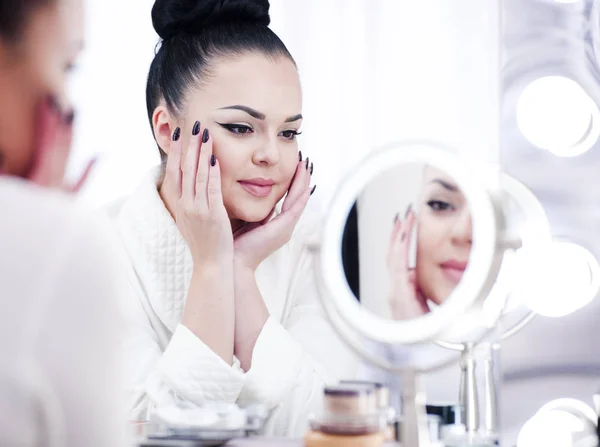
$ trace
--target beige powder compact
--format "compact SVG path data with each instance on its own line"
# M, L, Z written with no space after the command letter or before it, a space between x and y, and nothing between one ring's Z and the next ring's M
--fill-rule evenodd
M353 383L326 387L324 391L323 413L321 417L311 420L311 429L305 437L305 446L310 447L377 447L383 445L385 438L385 421L378 406L376 389L372 385L366 384Z
M370 386L374 388L377 407L381 411L383 416L386 420L387 427L385 429L386 441L393 441L397 439L396 426L396 411L390 405L390 393L389 388L381 383L368 381L352 380L344 380L339 383L345 385L351 385Z

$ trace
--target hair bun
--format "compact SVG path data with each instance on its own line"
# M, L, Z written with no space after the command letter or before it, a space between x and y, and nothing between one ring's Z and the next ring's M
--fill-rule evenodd
M244 22L268 26L270 22L268 0L156 0L152 9L152 17L153 25L158 35L164 40L179 34L198 34L207 26L219 24Z

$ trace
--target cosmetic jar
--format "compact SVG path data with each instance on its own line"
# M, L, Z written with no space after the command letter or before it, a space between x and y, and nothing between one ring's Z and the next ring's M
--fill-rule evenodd
M390 393L389 388L381 383L368 381L350 380L345 380L340 382L340 384L345 385L372 386L375 391L376 404L386 421L386 426L384 430L386 441L393 441L397 440L396 415L395 409L390 407Z
M387 410L390 404L390 397L389 388L380 383L377 382L346 380L340 382L340 385L347 385L364 386L373 387L375 390L376 403L378 408Z
M324 388L324 398L322 416L310 418L310 430L305 437L305 446L310 447L379 447L385 442L385 434L386 420L378 406L376 388L369 384L342 384Z
M324 416L338 417L356 417L370 415L378 412L376 389L372 386L363 384L341 384L324 388Z

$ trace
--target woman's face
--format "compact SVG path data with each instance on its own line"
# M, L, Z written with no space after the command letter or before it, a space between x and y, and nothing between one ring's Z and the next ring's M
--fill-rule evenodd
M417 223L417 262L416 266L417 282L424 296L439 305L446 299L459 282L466 267L471 249L472 237L471 215L464 197L452 179L437 169L426 167L424 174Z
M296 136L302 122L302 98L299 77L295 66L287 57L279 57L273 60L260 54L248 53L240 57L222 59L215 62L211 75L200 87L189 95L182 134L184 149L196 120L208 128L213 142L214 152L220 163L224 204L231 219L252 222L262 221L286 193L291 183L299 157Z
M21 34L13 41L0 37L0 117L0 170L13 175L25 175L35 154L35 139L37 124L36 112L40 104L49 96L53 96L59 104L66 104L66 82L68 73L82 47L83 35L83 6L81 0L54 0L32 11L23 26Z

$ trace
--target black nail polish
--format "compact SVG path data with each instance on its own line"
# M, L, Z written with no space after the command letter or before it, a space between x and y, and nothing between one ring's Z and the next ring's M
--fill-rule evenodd
M180 137L181 130L180 127L177 127L174 132L173 135L172 140L174 141L178 141Z
M216 164L216 157L213 153L211 156L210 163L213 168Z
M394 223L397 223L400 217L399 218L399 213L396 213L395 217L394 218Z
M198 135L200 131L200 122L198 121L196 121L193 127L192 134L194 136Z
M410 204L409 205L405 213L405 218L408 217L409 214L412 208L412 203Z
M309 164L309 157L306 158L305 168L308 170Z
M310 193L311 197L312 196L316 189L317 185L314 185Z
M202 142L205 143L209 140L209 132L207 128L205 128L203 132L202 138Z
M75 117L75 112L72 110L66 114L63 118L64 124L68 125L72 125L74 121Z
M406 232L402 233L401 237L401 241L404 241L406 237L406 233L404 233Z
M314 166L312 162L310 165L310 175L314 174L313 173Z
M49 95L47 100L50 107L52 109L57 112L61 111L60 110L60 106L57 99L52 95Z
M302 160L302 153L303 152L299 151L299 162L303 161Z

